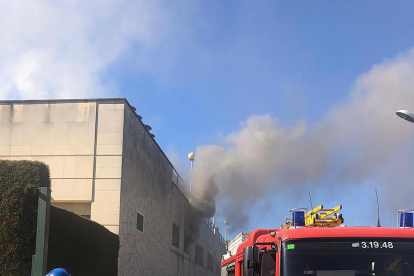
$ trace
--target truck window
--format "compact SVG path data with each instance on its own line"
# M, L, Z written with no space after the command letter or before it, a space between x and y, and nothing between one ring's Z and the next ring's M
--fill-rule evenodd
M223 266L221 269L221 276L235 276L235 264L233 263L229 264L227 266Z
M332 275L345 276L353 275L361 276L382 275L391 276L410 276L414 275L414 242L410 240L386 239L382 238L374 239L373 238L365 239L360 238L354 239L349 238L340 240L303 240L290 241L284 242L283 251L283 276L311 275L318 276Z
M276 267L275 258L275 253L273 252L264 252L262 256L261 263L261 276L274 276L275 274Z

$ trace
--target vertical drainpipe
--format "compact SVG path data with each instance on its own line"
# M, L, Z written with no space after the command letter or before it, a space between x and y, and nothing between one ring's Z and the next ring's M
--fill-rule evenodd
M93 163L93 167L92 186L92 202L94 202L95 198L95 187L96 169L96 163L97 149L97 145L98 127L99 109L99 103L97 100L96 105L96 109L95 126L94 145Z

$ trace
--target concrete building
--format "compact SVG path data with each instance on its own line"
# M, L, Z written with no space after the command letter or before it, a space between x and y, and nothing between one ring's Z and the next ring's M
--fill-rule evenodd
M208 219L202 225L198 241L184 248L184 232L190 194L188 189L149 131L149 127L143 124L140 117L126 99L91 99L82 100L0 101L0 158L11 160L39 160L49 165L51 174L52 204L91 219L103 225L111 231L119 235L120 240L119 263L119 275L220 275L219 263L225 251L224 240Z

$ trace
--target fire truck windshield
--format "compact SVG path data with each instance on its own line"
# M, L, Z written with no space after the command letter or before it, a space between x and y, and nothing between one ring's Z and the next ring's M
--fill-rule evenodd
M390 239L371 239L352 239L330 240L292 240L283 242L282 263L282 276L300 276L304 275L327 276L352 276L356 275L361 276L414 276L414 241Z

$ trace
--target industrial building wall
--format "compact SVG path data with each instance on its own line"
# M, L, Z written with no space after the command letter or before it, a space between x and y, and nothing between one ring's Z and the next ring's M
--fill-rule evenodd
M119 223L119 209L123 130L124 100L104 100L100 101L80 100L46 100L44 101L4 101L0 103L0 159L15 160L37 160L45 162L50 168L52 196L52 204L89 218L102 224L114 233L118 233Z
M181 275L186 275L190 276L197 275L206 275L204 276L220 275L220 265L222 257L225 252L225 247L220 241L219 236L218 229L216 229L216 235L204 222L200 228L200 233L198 241L190 246L189 251L190 255L190 259L186 259L184 262L184 273ZM200 254L202 251L202 264L196 260L196 249Z
M184 246L184 225L186 213L188 209L188 190L183 189L184 185L161 150L124 99L101 99L93 100L0 101L0 159L17 160L37 160L45 162L50 168L52 195L52 204L96 221L115 233L119 234L120 241L119 264L119 275L186 275L190 276L219 275L217 267L224 249L219 236L203 223L198 244L192 244L185 253ZM137 230L137 212L143 215L143 233Z
M189 247L188 254L184 250L184 226L186 211L188 207L188 201L174 181L173 167L153 140L134 112L126 106L125 110L121 194L120 219L120 245L118 269L118 275L126 276L139 275L159 275L190 276L219 275L218 264L225 249L220 243L217 235L215 235L203 224L201 228L201 237L198 242L203 249L203 259L202 264L195 263L195 243ZM207 269L209 254L217 260Z

